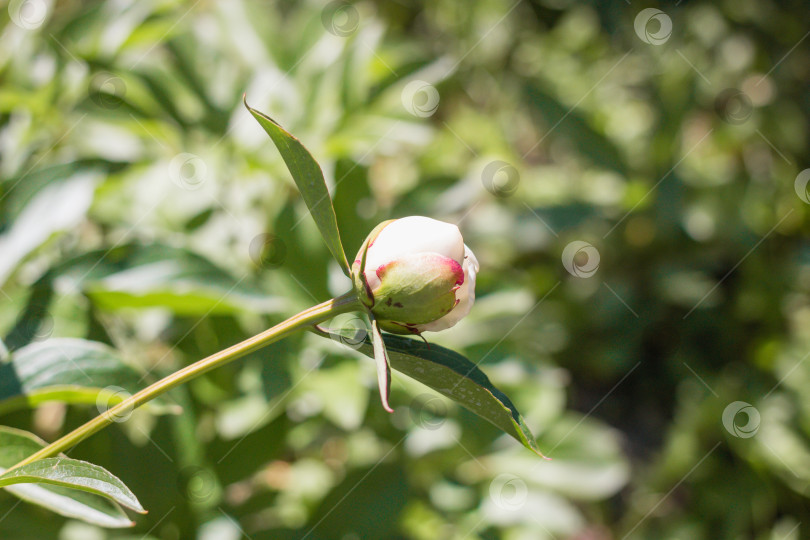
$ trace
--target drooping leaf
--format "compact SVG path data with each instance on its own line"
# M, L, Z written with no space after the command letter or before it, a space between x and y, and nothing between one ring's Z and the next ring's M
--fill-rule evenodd
M53 338L46 341L31 344L11 353L5 362L0 361L0 414L13 410L35 406L47 401L61 401L73 404L96 404L101 400L108 406L113 405L147 385L141 371L123 361L117 351L101 343L75 338Z
M322 235L327 246L345 274L350 275L349 267L340 237L335 211L320 166L300 141L289 133L270 117L250 107L245 100L243 104L268 134L279 151L303 197L306 204Z
M55 485L79 490L109 498L124 506L141 513L145 511L135 496L122 481L98 465L65 457L55 457L39 460L12 470L0 475L0 487L5 487L17 484L28 483Z
M116 502L85 492L53 485L39 484L18 484L5 488L8 492L25 501L45 508L65 517L81 520L91 524L109 528L126 528L136 525Z
M508 397L491 383L486 375L472 362L457 352L432 344L427 344L410 338L388 334L382 334L390 363L392 368L422 383L463 406L491 423L543 458L534 438L522 416ZM369 357L374 358L373 344L367 338L358 350ZM314 332L324 337L330 337L329 333L318 328ZM340 329L332 331L340 334Z
M371 320L372 332L373 353L376 364L379 390L383 408L390 413L394 413L389 404L389 400L391 380L390 364L385 342L379 328L377 320L372 316ZM365 254L363 263L365 262Z
M137 499L121 481L99 466L63 457L39 461L0 475L0 487L21 499L44 507L63 516L84 520L89 523L112 528L130 527L135 524L127 517L116 500L140 512L144 511ZM0 425L0 473L44 447L46 443L28 432Z

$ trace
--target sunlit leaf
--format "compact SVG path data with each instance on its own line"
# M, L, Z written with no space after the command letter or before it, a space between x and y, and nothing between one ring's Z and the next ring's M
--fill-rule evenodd
M42 506L58 514L106 527L115 528L128 527L134 525L119 506L119 502L143 513L143 508L128 488L118 479L101 467L65 457L58 457L39 461L0 475L0 487L23 500ZM22 430L0 426L0 472L4 471L45 446L45 442Z
M39 460L12 470L0 475L0 488L23 483L41 483L72 488L110 498L120 504L141 513L145 511L133 493L125 486L123 482L100 466L88 462L62 457L56 457Z
M41 484L17 484L3 489L27 502L38 505L65 517L77 519L96 525L109 528L127 528L135 525L118 504L104 498L85 492L53 485Z

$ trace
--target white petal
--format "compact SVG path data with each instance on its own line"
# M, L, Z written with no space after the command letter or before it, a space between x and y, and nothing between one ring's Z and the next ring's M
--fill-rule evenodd
M367 271L377 268L404 255L422 253L436 253L453 259L462 264L464 253L463 239L457 226L422 216L411 216L396 220L384 227L372 244L368 251L366 265Z
M477 273L479 270L479 264L473 252L464 244L465 254L464 261L462 267L465 277L464 282L456 292L457 305L448 313L444 316L437 320L426 324L417 326L417 330L421 331L439 331L450 328L466 316L471 310L475 300L475 288Z
M461 263L463 268L467 268L463 264L467 263L472 272L472 278L474 282L475 277L480 269L480 266L478 261L472 250L464 243L464 261L465 262Z

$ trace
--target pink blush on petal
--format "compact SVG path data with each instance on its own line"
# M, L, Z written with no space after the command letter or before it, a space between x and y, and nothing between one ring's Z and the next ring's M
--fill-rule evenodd
M451 271L456 278L455 285L459 286L463 284L465 278L464 273L462 266L456 261L448 257L442 257L442 264L449 266Z

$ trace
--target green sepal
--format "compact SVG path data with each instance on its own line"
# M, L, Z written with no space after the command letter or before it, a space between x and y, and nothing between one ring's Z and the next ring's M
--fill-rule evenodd
M374 357L377 369L379 390L382 404L384 409L390 413L394 412L389 403L391 380L390 362L384 340L379 328L377 319L372 314L371 318L372 328L371 340L372 339Z
M363 304L370 308L374 305L374 298L365 278L365 270L367 254L368 250L384 227L396 220L391 219L381 222L371 231L362 244L355 259L352 264L352 276L355 292Z
M456 305L455 291L464 279L461 265L452 259L433 253L422 253L403 256L379 269L378 274L382 284L373 291L375 302L372 310L379 319L409 325L425 324L435 321L450 312Z

